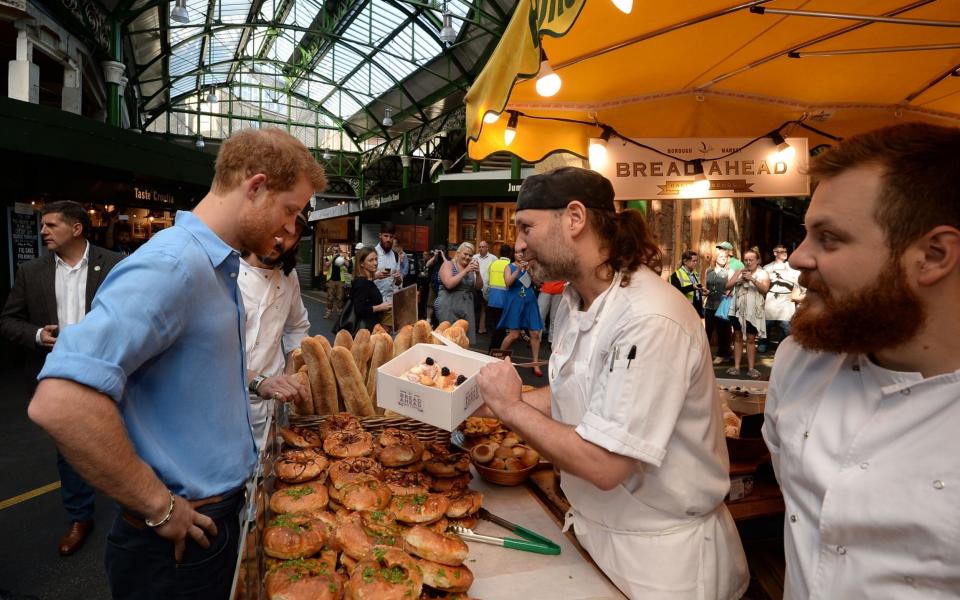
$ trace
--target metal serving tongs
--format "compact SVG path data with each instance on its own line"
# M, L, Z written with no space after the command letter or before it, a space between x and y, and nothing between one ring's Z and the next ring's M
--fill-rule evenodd
M561 547L549 539L534 532L512 523L491 513L484 508L480 508L477 517L492 522L526 539L504 538L479 534L468 528L456 525L452 525L449 529L465 539L513 549L548 555L560 555Z

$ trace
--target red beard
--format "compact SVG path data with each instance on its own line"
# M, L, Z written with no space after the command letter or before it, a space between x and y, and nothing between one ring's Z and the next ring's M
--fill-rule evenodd
M791 321L791 334L800 345L811 351L838 353L869 354L903 344L918 334L926 319L924 306L908 284L903 269L898 260L891 259L876 282L870 287L843 297L834 297L822 282L806 271L800 275L799 284L819 296L820 306L814 309L802 301Z

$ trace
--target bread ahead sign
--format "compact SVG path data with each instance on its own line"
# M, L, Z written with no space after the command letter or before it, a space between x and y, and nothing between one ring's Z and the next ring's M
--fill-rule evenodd
M606 157L591 156L591 167L612 181L617 199L700 198L792 196L809 196L809 177L803 174L807 166L808 146L806 138L787 138L791 149L780 153L770 140L762 139L749 146L750 138L658 138L636 139L638 143L660 150L663 154L614 138L607 143ZM700 158L707 181L698 181L695 163Z

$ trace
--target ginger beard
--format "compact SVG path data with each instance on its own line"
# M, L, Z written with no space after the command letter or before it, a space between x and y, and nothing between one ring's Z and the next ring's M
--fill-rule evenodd
M909 286L904 270L898 259L892 257L880 272L883 276L867 288L841 297L834 296L822 281L811 276L810 271L803 271L798 283L816 296L810 301L805 299L798 307L791 321L791 334L801 346L811 351L856 354L868 354L901 345L916 336L925 323L926 311L920 299Z
M275 204L280 201L268 192L264 198L239 214L239 233L241 248L259 256L269 256L275 253L278 247L282 250L283 239L286 234L281 223L279 227L274 227L272 222L275 217Z

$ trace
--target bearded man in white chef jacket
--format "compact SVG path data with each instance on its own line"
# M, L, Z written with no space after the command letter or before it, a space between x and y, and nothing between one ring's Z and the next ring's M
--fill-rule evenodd
M960 592L960 262L960 191L955 180L960 170L960 130L911 122L852 137L813 160L809 173L818 184L805 217L807 235L790 260L807 292L792 320L792 334L777 351L767 399L763 431L785 499L786 599L891 598L902 600L956 597Z
M479 412L493 414L554 462L561 471L561 487L572 505L565 527L573 527L579 541L605 573L630 598L660 600L729 599L741 597L748 584L747 566L737 530L722 500L729 490L728 459L708 341L696 311L684 296L650 269L660 261L659 251L638 211L615 212L612 183L595 172L569 166L527 178L518 194L516 251L522 254L537 281L569 280L558 313L549 368L549 386L521 395L521 381L509 359L483 367L478 380L485 406Z

